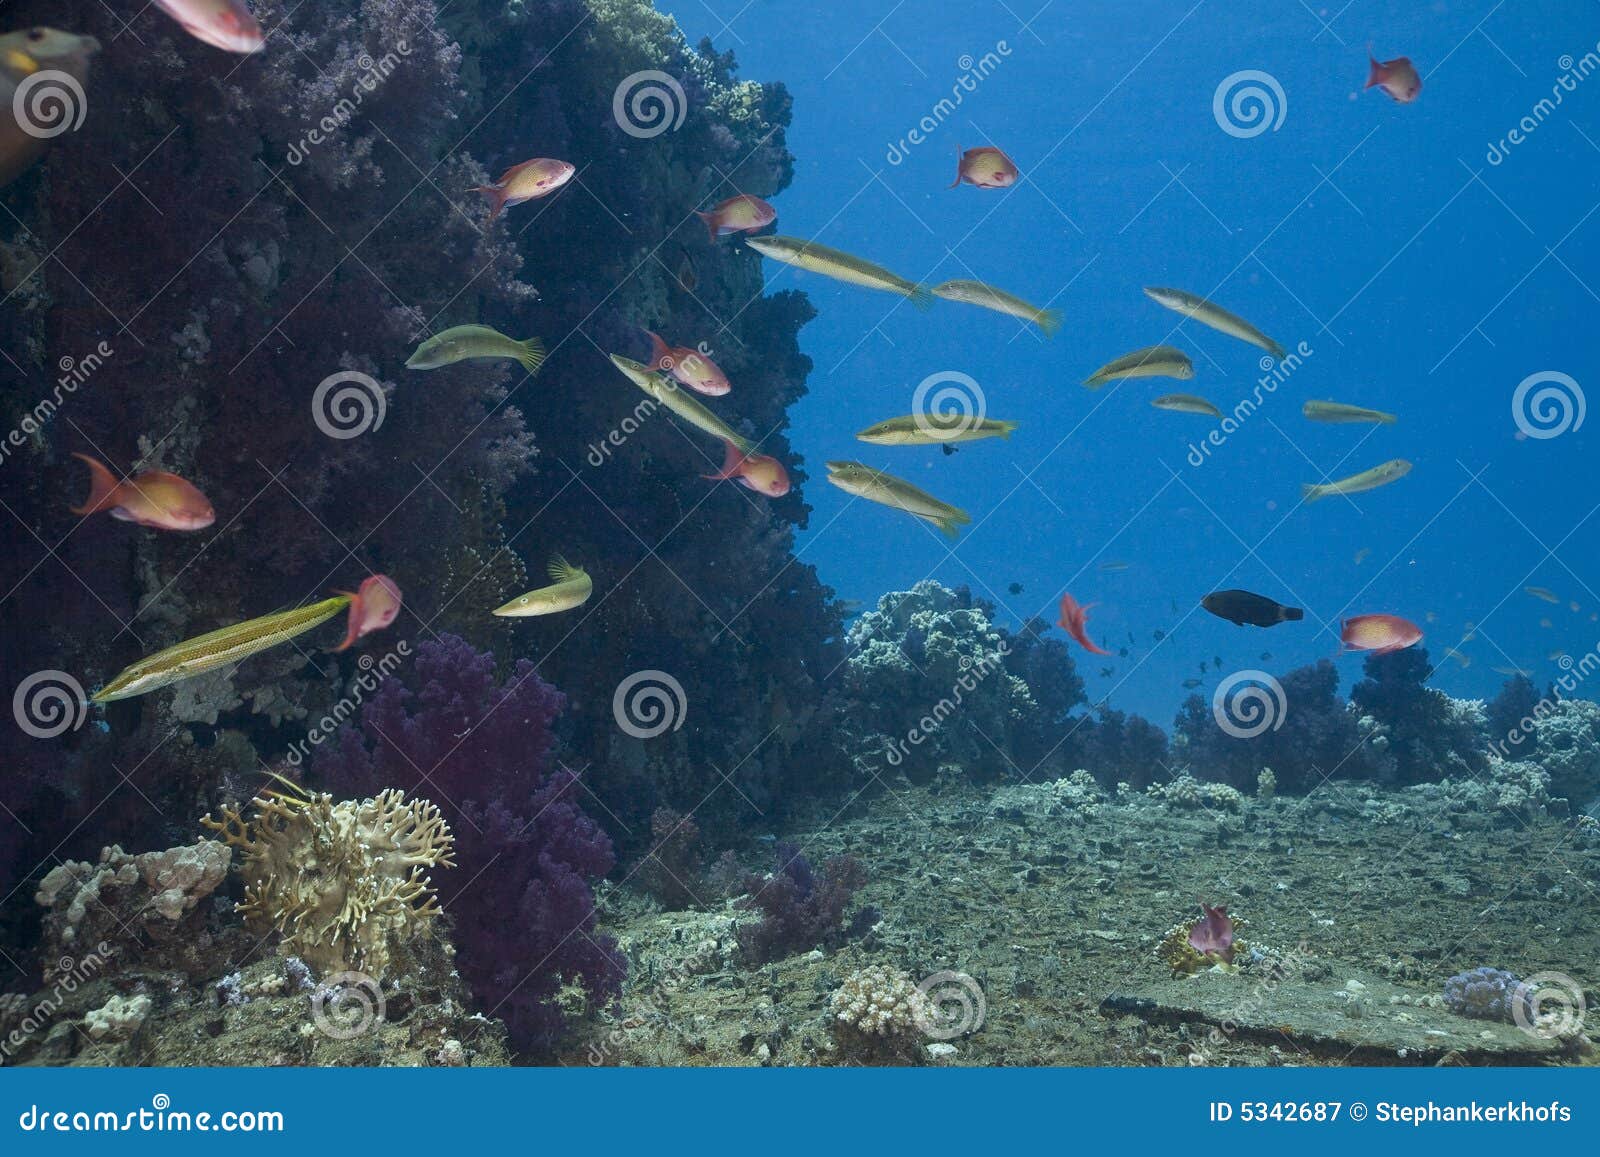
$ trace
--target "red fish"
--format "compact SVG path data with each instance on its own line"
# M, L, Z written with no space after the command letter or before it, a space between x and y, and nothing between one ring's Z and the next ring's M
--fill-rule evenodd
M1210 907L1201 902L1204 916L1193 925L1188 937L1188 943L1197 952L1204 956L1216 956L1231 964L1233 953L1234 931L1232 920L1227 915L1225 906Z
M1341 639L1345 651L1371 651L1377 654L1386 654L1412 646L1423 638L1423 632L1416 624L1397 616L1385 614L1370 614L1357 616L1344 620L1341 625Z
M154 0L155 4L169 14L191 36L213 47L240 54L251 54L264 46L264 36L260 26L242 0Z
M472 190L483 195L490 206L489 220L494 220L503 209L534 199L549 195L569 181L575 172L575 167L569 162L547 158L535 158L512 167L505 171L497 181L489 185L477 187Z
M777 218L776 210L761 198L746 194L738 194L719 203L708 211L696 211L696 215L706 223L710 237L713 242L722 236L737 232L754 232L772 223Z
M120 483L105 465L90 456L76 452L72 455L88 464L91 476L91 490L83 505L69 508L73 514L86 515L108 510L114 518L157 529L188 531L203 529L213 524L215 516L212 506L202 493L188 481L165 471L147 471Z
M780 497L788 493L791 483L785 468L777 459L766 455L741 451L734 443L725 441L725 461L719 473L701 476L709 480L722 480L734 478L747 488L770 497Z
M1018 168L1000 149L990 146L969 149L962 153L958 165L957 179L948 187L953 188L965 181L981 188L1005 188L1014 184L1020 174Z
M1111 653L1095 645L1088 637L1086 631L1087 613L1096 603L1080 606L1069 592L1063 595L1060 606L1061 616L1058 625L1065 630L1089 652L1101 655L1108 655Z
M1416 99L1422 89L1422 80L1408 57L1402 56L1386 62L1379 62L1369 51L1370 71L1365 88L1380 87L1399 103L1410 103Z
M724 372L708 357L689 347L669 347L660 336L650 331L645 331L651 342L650 368L670 372L675 379L698 393L711 396L723 395L730 392L731 386Z
M362 582L357 592L338 591L350 598L346 637L335 651L344 651L363 636L389 626L395 620L402 606L401 591L393 580L384 575L373 575Z

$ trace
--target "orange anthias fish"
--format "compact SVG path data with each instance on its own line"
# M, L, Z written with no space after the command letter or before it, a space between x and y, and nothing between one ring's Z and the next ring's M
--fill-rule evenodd
M402 606L401 591L393 580L384 575L373 575L362 582L357 592L336 592L350 598L346 637L334 651L344 651L364 635L387 627L395 620Z
M104 464L86 454L74 453L75 457L88 464L91 476L91 491L82 506L69 508L75 514L86 516L108 510L114 518L152 528L185 531L201 530L213 524L215 515L211 504L195 486L180 477L164 471L147 471L120 483Z
M722 236L737 232L753 232L771 224L777 217L776 211L770 204L758 197L746 194L738 194L719 203L708 211L696 211L696 215L706 223L710 237L713 242Z
M154 0L155 4L180 24L188 34L206 44L229 52L248 54L260 50L264 44L264 35L260 26L242 0Z
M737 479L745 487L769 497L780 497L788 493L791 483L785 468L778 460L770 456L740 450L734 443L725 441L725 459L721 470L715 474L701 476L709 480Z
M472 191L482 194L490 206L489 220L493 220L506 208L553 193L571 179L576 169L570 162L547 158L536 158L514 166L505 171L497 181L489 185L476 187Z
M710 358L689 347L669 347L660 336L650 331L645 331L651 342L650 368L667 371L682 384L701 394L715 396L730 393L731 385L723 372Z
M953 188L965 181L981 188L1006 188L1014 184L1019 175L1018 167L999 149L990 145L966 150L959 159L957 179L948 187Z
M1080 606L1070 593L1063 595L1060 606L1061 615L1058 625L1065 630L1089 652L1101 655L1108 655L1111 653L1095 645L1088 637L1086 631L1087 612L1097 603Z
M1397 616L1385 614L1369 614L1352 617L1342 622L1340 635L1345 651L1370 651L1381 655L1407 648L1419 642L1423 637L1423 632L1416 624Z
M1369 51L1370 71L1365 88L1380 87L1399 103L1409 103L1416 99L1422 89L1422 80L1408 57L1402 56L1386 62L1379 62Z

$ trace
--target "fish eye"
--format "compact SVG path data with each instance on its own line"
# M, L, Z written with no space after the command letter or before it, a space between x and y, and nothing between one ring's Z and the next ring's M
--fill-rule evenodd
M40 27L36 27L28 30L26 36L29 41L36 43L46 38L46 33L44 29Z

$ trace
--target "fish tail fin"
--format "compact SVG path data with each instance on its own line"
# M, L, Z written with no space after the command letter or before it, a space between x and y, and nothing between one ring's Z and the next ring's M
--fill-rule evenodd
M695 211L695 215L701 218L705 223L707 227L710 240L714 243L719 239L719 235L714 214L708 211Z
M931 519L945 535L953 539L958 536L962 527L972 521L970 516L966 511L954 508L951 514Z
M516 343L521 351L516 357L530 375L537 373L546 358L546 350L541 339L535 337Z
M915 284L907 294L912 305L918 310L925 311L932 307L934 296L927 286L920 284Z
M1372 54L1372 49L1369 44L1369 76L1364 87L1368 89L1381 84L1385 78L1386 69Z
M73 456L89 466L91 487L89 494L81 506L68 508L72 514L87 515L95 513L114 505L113 496L120 483L105 465L96 459L83 453L73 452Z
M645 332L651 343L651 351L649 357L650 368L656 370L670 367L670 349L662 338L652 331L646 330Z
M497 185L476 186L471 191L481 194L489 206L489 213L488 220L492 222L500 214L504 207L506 196L504 188Z
M1059 331L1063 323L1063 312L1058 309L1045 309L1039 311L1035 319L1036 323L1047 338L1054 338Z
M1397 418L1393 413L1380 412L1379 421L1380 424L1396 424Z
M1304 612L1302 608L1286 607L1280 608L1280 621L1299 621L1304 619Z
M1302 484L1302 499L1304 503L1308 504L1325 497L1325 493L1320 484Z
M958 142L956 151L957 151L958 164L956 178L947 188L954 188L960 185L962 180L962 161L963 153Z
M700 476L706 480L721 481L735 476L745 457L745 453L735 442L724 440L725 452L723 465L718 473Z
M579 568L575 567L560 553L552 556L547 565L547 575L556 582L568 581L579 576Z
M1004 439L1009 439L1013 431L1018 427L1019 423L1012 421L1005 421L1000 423L1000 431L999 436Z

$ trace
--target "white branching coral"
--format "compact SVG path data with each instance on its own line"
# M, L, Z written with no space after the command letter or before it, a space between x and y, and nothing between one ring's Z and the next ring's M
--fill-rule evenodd
M883 965L872 965L854 971L831 997L830 1008L833 1034L841 1052L854 1061L869 1062L911 1057L926 1037L926 1027L936 1022L935 1008L906 972Z
M205 817L201 822L239 850L246 897L238 906L250 921L277 928L286 948L323 973L354 969L381 979L398 948L425 931L439 910L426 868L453 865L451 834L437 807L427 800L406 801L400 791L390 789L369 800L336 802L328 794L296 795L273 791L253 800L249 819L226 807L220 821Z

